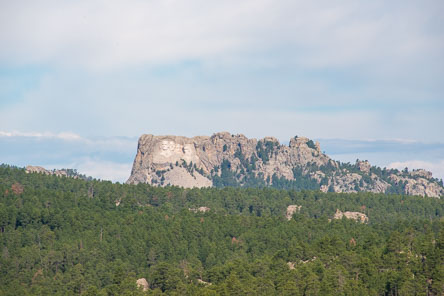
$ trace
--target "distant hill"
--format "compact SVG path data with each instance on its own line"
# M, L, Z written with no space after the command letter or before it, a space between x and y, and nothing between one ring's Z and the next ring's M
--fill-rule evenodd
M40 166L35 166L29 165L25 168L26 173L38 173L46 175L54 175L60 177L65 176L63 177L79 178L85 180L91 180L94 178L78 173L76 169L64 169L56 170L58 169L48 170Z
M424 170L402 171L371 166L370 162L357 160L355 164L343 163L333 160L321 151L320 144L304 137L295 137L289 140L289 146L280 144L278 140L272 137L261 139L249 139L243 135L233 135L227 132L221 132L210 136L201 136L195 137L142 135L139 140L137 154L135 158L131 175L127 182L131 184L144 183L161 186L174 185L187 188L196 187L269 187L300 190L308 189L335 192L357 192L364 191L378 193L392 193L436 197L444 196L444 189L442 181L432 177L432 173Z

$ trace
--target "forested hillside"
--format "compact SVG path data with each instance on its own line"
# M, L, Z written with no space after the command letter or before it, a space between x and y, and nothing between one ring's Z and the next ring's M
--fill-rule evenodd
M325 193L318 191L287 191L268 188L262 189L222 188L186 189L175 187L156 187L146 184L132 185L32 173L27 175L24 169L0 166L0 295L357 295L443 295L444 288L444 199L367 193ZM345 219L339 220L332 219L337 209L344 211L357 211L368 215L367 224ZM288 205L302 206L288 222L285 216ZM151 288L145 292L135 284L138 278L146 278ZM200 212L198 207L208 207L210 211Z

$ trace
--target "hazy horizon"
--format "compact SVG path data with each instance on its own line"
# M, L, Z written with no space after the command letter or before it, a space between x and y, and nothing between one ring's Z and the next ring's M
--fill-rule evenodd
M51 169L71 168L76 169L81 173L97 178L117 182L124 182L129 178L134 158L136 154L138 137L106 137L86 138L76 134L70 133L53 134L49 133L8 133L0 131L0 155L3 155L1 162L12 165L24 167L28 165L36 165ZM407 166L410 170L422 168L431 171L434 177L440 179L444 179L444 161L436 163L433 159L444 159L444 143L431 143L401 140L365 139L327 139L313 138L320 142L321 150L336 161L355 163L356 159L369 160L372 165L402 170ZM281 144L288 145L289 139L278 139ZM265 135L260 138L273 135Z

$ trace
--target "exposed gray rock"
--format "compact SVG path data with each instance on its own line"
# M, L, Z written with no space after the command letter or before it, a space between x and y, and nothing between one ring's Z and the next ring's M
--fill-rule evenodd
M202 285L207 286L208 286L212 285L212 283L204 281L201 279L197 279L197 282Z
M149 285L146 279L145 278L141 278L137 280L136 283L139 288L142 288L143 291L148 291L149 287Z
M358 212L351 212L349 211L343 212L338 209L337 209L335 214L334 215L333 219L341 219L344 217L346 217L348 219L352 219L359 222L364 223L368 222L368 218L365 214Z
M51 172L40 166L34 166L28 165L25 170L27 174L28 173L39 173L48 175L52 174Z
M211 187L213 182L196 171L190 173L186 168L173 166L173 168L167 170L164 174L164 179L163 183L166 185L172 185L184 187L195 187L199 188L204 187Z
M355 184L359 182L362 178L362 176L356 173L350 173L346 173L338 176L334 178L332 182L333 186L334 192L358 192L355 188Z
M225 160L229 161L233 171L241 170L241 162L237 154L241 153L244 159L256 158L256 175L262 174L264 180L271 178L275 173L277 177L283 177L289 180L294 180L293 168L297 166L314 165L321 166L330 163L337 168L337 164L324 154L320 152L319 142L312 147L308 147L309 139L302 137L290 139L290 146L280 145L277 139L271 137L267 137L261 140L249 139L242 135L232 135L226 132L221 132L209 137L202 136L190 138L178 136L162 136L144 135L139 138L137 154L133 164L133 168L128 183L145 183L156 184L164 186L170 184L185 187L207 187L212 185L211 172ZM258 144L268 148L266 161L258 156Z
M202 207L196 208L189 208L189 210L195 213L199 212L203 212L203 213L207 212L211 210L209 207L203 206Z
M293 262L287 262L287 265L290 270L294 270L295 268L295 263Z
M310 259L304 260L299 260L299 262L287 262L287 265L290 270L294 270L296 265L299 264L306 264L314 261L318 258L316 256Z
M373 169L368 161L358 161L353 165L345 165L331 159L325 154L321 152L320 144L304 137L295 137L290 140L288 146L280 144L276 138L268 137L261 139L249 139L242 134L234 135L227 132L222 132L207 136L201 136L190 138L179 136L166 136L142 135L138 142L138 147L131 174L127 182L132 184L147 183L159 186L175 185L187 188L194 187L212 187L216 179L222 177L221 170L223 165L230 170L236 184L242 186L252 180L257 183L261 181L263 185L273 185L275 181L283 179L300 185L311 179L318 189L325 192L354 192L365 191L377 193L400 193L433 197L439 197L444 195L444 188L432 177L431 173L423 170L416 170L409 172L400 172L396 170L382 170L378 168Z
M293 205L289 205L287 208L286 212L286 216L287 220L291 220L294 213L295 213L299 212L302 207L303 206Z
M59 177L65 176L66 177L69 175L65 169L59 170L53 170L51 171L44 168L40 166L34 166L28 165L25 170L26 173L38 173L48 175L55 175ZM77 178L77 176L72 176L75 178Z
M367 160L365 161L359 161L359 159L356 163L357 166L360 171L365 173L369 173L370 171L371 166L369 162Z
M398 175L391 175L390 177L394 182L396 184L400 184L401 182L405 184L405 193L411 195L425 196L432 197L439 197L444 195L444 189L440 185L435 182L432 182L428 179L420 177L421 178L410 178L406 176ZM414 176L420 176L419 174Z
M418 170L414 170L408 173L413 177L417 176L428 179L432 178L432 173L423 169L416 169Z

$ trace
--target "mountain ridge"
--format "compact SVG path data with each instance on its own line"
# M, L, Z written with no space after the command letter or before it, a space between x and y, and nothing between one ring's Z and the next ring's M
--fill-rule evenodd
M393 193L434 197L444 196L442 181L433 178L432 173L424 170L402 171L372 166L368 161L357 160L355 164L343 163L334 160L321 151L320 144L305 137L294 136L287 145L281 144L275 137L267 137L260 139L248 138L241 134L234 135L227 132L221 132L208 136L187 137L167 135L159 136L144 134L139 138L137 152L127 184L146 183L159 186L174 185L184 187L223 187L227 186L242 187L274 187L284 189L309 189L336 192L354 192L365 191L379 193Z

